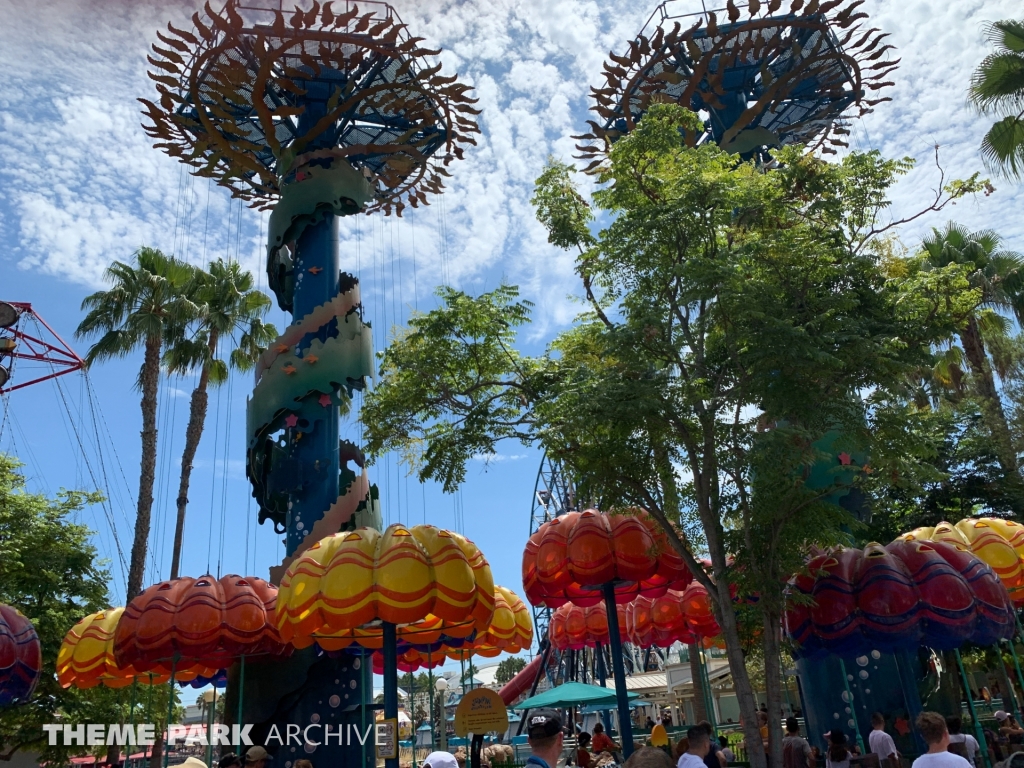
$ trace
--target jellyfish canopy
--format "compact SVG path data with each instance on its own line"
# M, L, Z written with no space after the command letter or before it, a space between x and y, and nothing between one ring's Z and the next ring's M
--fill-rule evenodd
M552 646L557 650L578 650L599 645L610 645L610 639L607 613L604 605L579 606L567 602L554 611L551 617L549 628L549 635ZM616 604L616 610L620 633L623 638L628 640L633 639L628 635L629 616L629 605Z
M1006 589L989 566L965 548L940 541L917 541L897 540L887 546L871 543L862 550L847 548L817 556L809 562L806 571L790 580L791 596L786 618L787 630L800 656L808 657L828 653L862 653L871 648L893 651L925 645L940 650L951 650L968 641L983 646L1011 636L1014 628L1013 605Z
M24 703L30 698L41 676L42 665L41 644L35 629L30 621L16 609L0 603L0 707Z
M750 0L743 10L732 0L722 10L693 14L676 13L677 0L662 3L623 55L612 54L604 66L605 86L592 89L598 121L591 121L591 132L580 137L587 143L579 147L585 156L596 156L617 138L631 131L653 102L677 103L704 116L704 134L688 137L694 144L714 140L724 149L750 158L765 147L799 142L834 153L829 145L846 146L840 137L848 132L841 119L855 110L858 117L886 98L874 93L889 83L883 78L898 64L885 56L892 46L884 44L885 35L862 25L868 14L856 11L863 0L827 2L792 0L784 11L782 0Z
M613 583L616 603L626 604L640 594L651 597L664 594L669 588L683 590L693 578L681 557L672 549L665 534L644 510L634 509L611 513L590 510L567 513L543 524L530 538L524 550L522 572L527 599L533 604L555 608L570 602L582 607L597 605L602 601L601 585Z
M293 650L282 642L271 620L277 596L277 588L258 577L246 577L230 574L217 579L210 575L198 578L184 577L155 584L134 598L116 620L113 637L114 658L118 668L133 667L136 673L173 671L178 678L178 668L208 668L210 672L199 675L207 678L244 656L287 655Z
M933 527L919 528L903 535L899 538L908 541L939 541L948 543L961 550L966 549L990 567L1005 587L1016 606L1024 605L1024 526L1013 521L995 518L964 518L954 525L944 521Z
M384 648L382 621L397 625L397 640L407 646L429 647L437 643L460 642L490 628L495 611L496 593L489 565L475 544L456 533L425 525L408 527L395 524L382 533L368 527L325 537L291 563L282 580L274 617L283 639L302 649L316 642L323 649L333 651L355 646L365 649Z

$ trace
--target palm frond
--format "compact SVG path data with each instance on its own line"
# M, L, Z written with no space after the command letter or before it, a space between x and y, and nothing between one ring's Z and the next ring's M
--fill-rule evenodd
M988 114L996 110L1017 110L1024 106L1024 54L1012 53L992 53L984 59L972 75L968 91L968 99L982 113Z
M1002 174L1009 178L1018 179L1024 178L1024 117L1016 116L1008 116L994 124L982 139L981 153L986 166L994 172Z

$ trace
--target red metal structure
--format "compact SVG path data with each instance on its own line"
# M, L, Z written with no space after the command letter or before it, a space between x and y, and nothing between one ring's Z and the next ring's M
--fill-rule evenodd
M83 369L84 362L62 338L46 322L32 307L30 303L0 301L0 394L5 394L44 381ZM47 366L45 370L30 369L29 380L8 386L15 373L16 361L26 361ZM27 320L34 321L33 333L26 332L25 325ZM50 340L44 339L43 328L51 336Z

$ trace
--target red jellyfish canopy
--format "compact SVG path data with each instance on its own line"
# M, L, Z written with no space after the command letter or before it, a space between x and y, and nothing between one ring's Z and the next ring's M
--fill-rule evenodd
M599 587L614 582L616 603L625 604L639 595L652 597L664 594L670 588L683 590L692 578L682 559L672 548L654 520L643 510L633 509L610 514L592 510L568 513L543 524L527 543L523 558L523 580L527 598L533 604L556 608L569 602L582 606L598 605L604 599Z
M604 605L580 606L570 603L561 606L552 613L549 626L549 634L552 645L556 650L579 650L586 647L595 647L598 643L606 647L610 643L606 610ZM628 606L616 605L620 634L624 640L628 641Z
M805 572L790 580L791 593L804 596L802 600L790 600L786 618L787 631L798 647L799 655L810 656L825 652L860 653L867 649L896 650L924 645L941 650L956 648L967 641L986 646L1012 635L1014 626L1013 609L1009 594L991 568L968 550L944 542L897 540L884 547L874 542L861 549L842 549L811 559Z
M31 695L40 677L42 664L40 640L31 622L16 609L0 603L0 706L8 706L25 702Z
M196 579L188 577L162 582L150 587L131 601L118 622L114 639L114 653L119 666L132 666L136 671L165 670L175 663L182 667L200 665L214 669L225 668L241 657L288 653L292 649L282 642L271 620L277 595L277 588L260 578L228 575L218 579L208 575Z
M630 642L643 648L653 646L667 648L675 642L694 643L701 637L715 637L721 633L706 589L693 581L682 593L672 589L659 597L649 598L641 596L627 606Z
M400 672L407 673L417 672L422 669L431 669L441 666L448 660L444 653L429 654L413 648L409 648L397 655L397 668ZM382 675L384 671L384 660L382 651L374 651L371 658L373 673Z

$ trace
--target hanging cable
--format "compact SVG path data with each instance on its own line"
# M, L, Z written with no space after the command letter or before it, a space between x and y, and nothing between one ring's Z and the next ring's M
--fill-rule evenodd
M222 465L222 480L218 560L217 577L221 577L224 554L228 495L229 458L232 417L232 397L233 377L229 373L227 385L228 389L226 401L227 412Z
M122 568L122 574L125 585L127 584L128 567L118 535L113 512L110 503L110 485L105 466L100 454L100 473L103 479L103 485L101 486L89 460L82 437L73 419L71 424L79 450L83 458L93 486L98 489L105 489L103 502L101 502L101 507L108 522ZM53 379L64 407L70 414L70 410L62 387L59 379Z
M221 387L217 387L217 396L215 420L215 428L213 444L213 453L214 459L212 463L211 484L211 488L209 510L211 515L214 508L215 495L216 491L216 469L217 445L219 438L219 431L221 404ZM208 545L206 571L207 574L211 573L212 543L213 538L212 533L208 531L207 540Z

